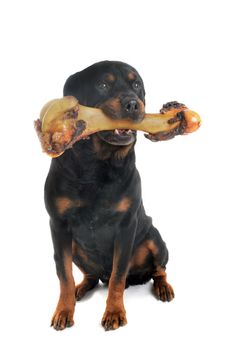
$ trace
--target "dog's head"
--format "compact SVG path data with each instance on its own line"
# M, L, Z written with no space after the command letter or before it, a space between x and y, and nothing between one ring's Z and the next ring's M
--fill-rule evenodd
M137 71L129 65L121 62L111 61L104 61L95 64L69 77L66 82L64 88L64 96L71 95L77 98L81 104L91 107L97 107L102 109L110 118L117 119L132 119L135 123L140 121L144 118L145 96L145 92L143 82ZM136 132L131 130L121 130L118 129L110 131L102 131L96 134L101 140L113 145L120 146L125 146L134 143L136 139Z

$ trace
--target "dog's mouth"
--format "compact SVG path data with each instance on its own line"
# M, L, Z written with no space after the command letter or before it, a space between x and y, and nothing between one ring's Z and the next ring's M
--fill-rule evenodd
M136 132L135 130L127 129L114 129L116 130L105 131L101 131L97 133L100 138L104 141L110 144L120 146L124 146L128 145L132 143L136 140Z

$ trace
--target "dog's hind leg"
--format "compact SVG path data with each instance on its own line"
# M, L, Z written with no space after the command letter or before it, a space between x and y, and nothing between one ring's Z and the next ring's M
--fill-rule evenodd
M142 284L148 282L152 278L154 282L153 288L153 292L157 299L164 301L171 301L174 297L174 293L173 289L166 279L167 278L165 270L166 270L166 265L168 261L168 251L166 245L162 239L159 232L155 227L151 226L143 241L136 249L131 260L131 264L129 274L127 278L127 284L129 285Z
M99 280L97 271L95 271L95 266L83 249L74 241L72 243L72 248L73 262L79 269L83 274L83 278L82 282L75 286L75 297L77 301L81 300L85 295L86 293L92 289L98 284Z
M166 265L168 261L168 251L165 243L162 239L159 232L156 228L152 226L149 232L150 242L151 242L149 248L153 258L153 269L152 278L154 282L153 291L157 299L158 299L164 302L166 301L170 301L175 297L174 292L172 286L167 282Z
M99 279L96 277L88 274L84 274L84 276L83 280L80 284L76 285L75 290L75 292L76 300L79 301L84 297L86 293L94 288L98 283Z

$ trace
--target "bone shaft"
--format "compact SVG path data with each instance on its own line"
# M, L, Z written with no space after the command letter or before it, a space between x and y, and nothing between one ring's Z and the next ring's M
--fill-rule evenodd
M90 128L96 132L104 130L123 129L127 129L138 130L146 132L153 133L164 131L168 131L174 128L179 125L179 122L171 124L167 123L173 116L166 114L145 114L144 118L141 122L137 123L130 120L124 119L118 120L108 117L99 109L95 108L85 107L80 105L78 116L78 120L85 120L86 124L86 129L83 133L88 134L89 128Z

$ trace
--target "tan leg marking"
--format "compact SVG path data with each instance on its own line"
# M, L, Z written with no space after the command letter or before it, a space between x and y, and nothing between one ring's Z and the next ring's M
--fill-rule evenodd
M109 287L106 309L102 319L102 324L105 330L114 330L120 327L120 326L124 326L127 322L126 316L126 312L124 307L123 296L125 286L127 271L119 278L117 278L117 271L119 260L119 253L120 253L119 249L116 249L114 254L113 261L113 267L111 277L109 281Z
M68 254L64 254L64 262L66 279L60 277L60 297L56 309L52 318L51 325L57 330L62 330L73 325L74 324L73 317L75 305L75 285L73 276L72 271L72 256Z
M154 284L154 293L156 297L157 298L162 301L164 302L167 301L169 302L170 301L175 297L174 292L172 287L167 281L167 275L163 267L158 266L156 271L153 276Z
M130 268L142 266L145 262L148 255L150 252L154 257L156 256L158 252L158 248L154 242L153 240L146 240L137 248L131 260L130 264Z

